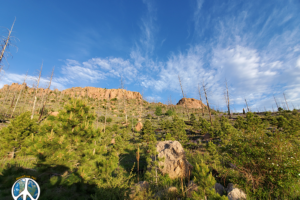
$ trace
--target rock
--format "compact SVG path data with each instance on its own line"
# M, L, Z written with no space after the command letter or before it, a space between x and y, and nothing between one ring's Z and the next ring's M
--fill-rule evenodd
M176 197L178 192L176 187L172 186L170 187L169 187L163 190L159 191L155 194L155 197L161 199L163 195L165 198L166 199L174 199L174 197Z
M129 196L131 200L137 199L135 198L139 192L145 192L147 189L148 191L149 185L147 181L140 181L131 188L131 192Z
M138 121L142 121L141 117L140 119L139 117Z
M136 132L137 131L141 131L143 127L143 124L140 122L139 121L135 127Z
M198 190L198 185L196 184L192 181L190 181L190 183L188 185L189 190L187 191L187 195L188 197L192 197L194 191L197 192Z
M113 115L113 117L117 117L117 115Z
M227 185L227 189L226 189L228 194L228 196L227 194L229 200L246 200L246 194L241 190L237 188L236 189L232 183L230 183Z
M58 116L59 112L51 112L50 115L53 116Z
M208 133L206 133L203 137L203 141L209 141L211 139L211 135Z
M183 177L188 177L189 175L189 170L192 170L193 167L186 159L184 150L181 144L177 141L172 141L168 140L170 141L161 141L157 143L156 148L158 155L159 158L165 158L164 161L159 161L159 166L160 166L159 170L164 174L168 174L171 179L174 179L182 176Z
M179 105L186 106L188 108L197 108L208 107L199 100L192 98L183 98L181 99L180 99L178 103L175 105Z
M226 191L223 185L222 185L218 183L216 183L214 187L216 192L220 194L221 197L224 193L224 191Z
M111 141L111 144L115 144L115 139L114 137Z

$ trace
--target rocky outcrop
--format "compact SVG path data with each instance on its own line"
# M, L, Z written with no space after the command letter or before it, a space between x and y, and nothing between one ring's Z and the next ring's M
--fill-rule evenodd
M85 97L87 96L91 98L100 99L105 99L122 98L125 96L126 99L142 99L142 95L138 92L134 92L121 89L107 89L92 87L83 87L85 88L77 87L73 87L62 91L63 94L72 96L76 95L77 96ZM20 91L23 85L24 84L13 83L9 86L10 85L4 85L0 90L2 92L7 91L8 87L10 91ZM37 95L37 96L41 96L44 94L43 93L52 91L54 90L50 90L42 88L38 88ZM26 85L26 83L25 82L25 86L30 94L35 91L35 88L31 88ZM55 92L59 92L56 88L53 93L50 94L50 96L56 96Z
M85 88L77 87L73 87L63 91L64 94L71 95L76 94L80 96L87 96L91 98L100 99L112 99L114 98L123 99L125 95L126 100L127 99L142 99L142 97L140 93L138 92L134 92L121 89L107 89L91 87L83 87Z
M192 170L193 167L186 159L184 150L181 144L177 141L172 141L168 140L170 141L161 141L157 143L156 148L156 149L158 153L158 158L165 158L164 161L159 161L159 170L164 174L168 174L171 179L174 179L180 177L188 177L189 175L189 170Z
M180 99L178 103L175 105L179 105L186 106L188 108L197 108L208 107L199 100L192 98L183 98L181 99Z
M137 131L141 131L143 127L143 124L140 122L139 121L135 127L136 132Z

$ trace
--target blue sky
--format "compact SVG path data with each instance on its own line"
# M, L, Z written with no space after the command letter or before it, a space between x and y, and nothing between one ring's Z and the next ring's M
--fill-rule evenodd
M28 71L27 85L32 85L43 62L43 66L41 87L47 87L49 77L54 66L55 70L52 87L61 90L72 87L80 87L91 86L111 89L120 87L120 77L123 76L126 88L131 91L144 92L144 97L148 100L154 100L166 103L170 95L175 105L182 97L178 77L179 73L187 97L199 99L198 84L207 83L209 102L212 107L225 110L224 90L226 77L228 83L232 110L241 111L245 104L245 97L253 111L268 109L275 107L274 95L280 103L284 101L282 93L285 92L290 108L300 106L300 2L295 0L237 1L222 0L152 1L125 0L95 1L66 0L62 1L53 0L48 1L17 0L13 1L1 1L0 24L0 36L7 36L6 28L10 28L15 18L16 20L12 35L19 40L11 40L18 48L10 46L9 51L6 55L7 61L3 61L4 70L1 74L0 86L14 82L22 83Z

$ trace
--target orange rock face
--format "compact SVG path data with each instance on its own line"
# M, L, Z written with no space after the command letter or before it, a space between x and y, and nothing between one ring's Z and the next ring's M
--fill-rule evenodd
M206 105L204 104L199 100L192 98L183 98L175 105L180 105L185 106L186 104L187 108L199 108L206 107Z
M83 87L85 88L77 87L73 87L62 91L62 93L67 95L74 96L74 95L84 97L89 96L87 97L98 99L110 99L114 98L121 99L124 97L127 99L142 99L142 95L138 92L134 92L121 89L107 89L91 87ZM8 87L10 91L20 91L24 84L12 83L12 85L4 85L0 90L2 92L7 91ZM43 95L43 93L53 91L46 89L42 88L38 88L37 93L38 97ZM26 83L25 82L25 87L29 93L35 92L35 88L31 88L26 85ZM50 96L55 96L55 93L51 93ZM54 92L58 92L57 88Z

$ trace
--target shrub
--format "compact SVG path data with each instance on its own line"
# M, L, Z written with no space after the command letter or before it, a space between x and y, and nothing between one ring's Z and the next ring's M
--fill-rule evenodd
M165 115L170 116L171 116L175 113L173 111L169 109L165 114Z
M162 109L159 105L158 107L156 107L155 115L157 116L161 116L162 114Z
M117 101L117 98L113 98L109 101Z
M279 112L283 111L283 108L279 107L278 110Z
M106 120L107 123L111 123L112 122L112 118L108 117Z
M148 114L146 118L149 119L153 118L152 117L151 114Z
M98 119L98 121L104 123L105 121L105 116L100 116Z
M300 130L300 126L294 121L283 116L275 117L273 119L276 123L278 127L283 129L282 132L278 130L271 134L266 134L266 128L265 123L248 111L246 121L240 119L236 126L241 130L228 129L228 133L231 137L223 137L224 144L221 148L222 154L226 160L237 166L236 168L235 175L231 175L230 181L239 185L247 194L250 197L258 199L274 199L279 197L283 199L287 198L288 199L294 195L295 188L292 187L299 178L299 173L300 163L296 160L300 155L300 150L298 147L298 142L290 139L296 132ZM232 169L225 169L224 173L229 173L233 174Z
M112 131L118 131L119 126L116 124L115 123L112 127Z

